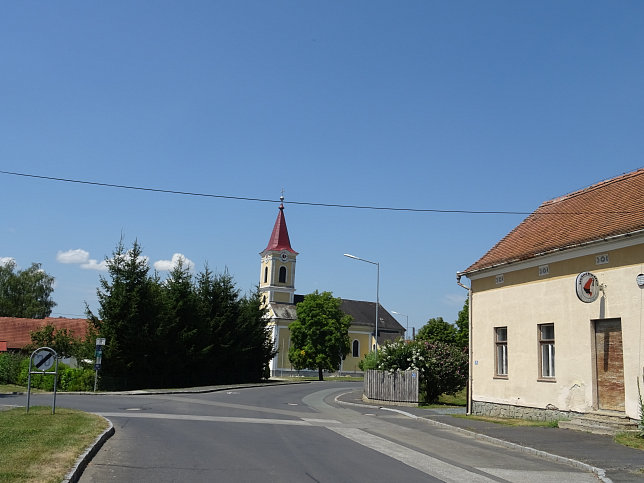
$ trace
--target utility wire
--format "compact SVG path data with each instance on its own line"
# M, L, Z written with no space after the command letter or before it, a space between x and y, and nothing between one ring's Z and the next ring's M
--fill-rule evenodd
M249 197L192 192L155 188L106 183L92 181L45 176L0 170L0 174L53 181L132 190L189 196L271 203L278 203L282 201L277 200ZM289 200L287 204L310 206L383 211L424 213L465 214L506 215L529 215L533 212L511 211L462 210L448 209L431 209L396 207L321 203ZM614 214L643 213L644 209L633 212L629 211L573 212L562 212L538 213L541 215L598 214Z

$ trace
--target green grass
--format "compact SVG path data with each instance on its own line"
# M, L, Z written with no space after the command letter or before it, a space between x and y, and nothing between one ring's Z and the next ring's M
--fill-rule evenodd
M27 414L24 407L0 412L0 462L0 482L60 482L72 468L76 460L85 450L108 426L107 421L99 416L70 409L58 409L52 416L50 407L32 407Z
M644 438L640 436L636 433L620 433L615 436L614 440L619 444L636 449L643 450L644 452Z
M453 395L447 394L443 394L439 397L437 402L428 404L422 403L419 407L431 409L432 408L438 408L448 406L453 406L462 407L466 406L467 402L466 395L466 390L462 388L462 390Z
M0 384L0 394L10 394L14 392L27 392L27 388L28 387L11 384ZM32 388L32 392L36 390Z

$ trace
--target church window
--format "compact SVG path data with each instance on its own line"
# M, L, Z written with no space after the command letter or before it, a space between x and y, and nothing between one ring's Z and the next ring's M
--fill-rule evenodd
M264 274L264 283L267 283L268 281L268 267L265 267Z
M286 283L286 267L282 266L279 271L279 282L282 283Z
M358 340L354 340L352 344L352 356L355 357L359 357L359 342Z

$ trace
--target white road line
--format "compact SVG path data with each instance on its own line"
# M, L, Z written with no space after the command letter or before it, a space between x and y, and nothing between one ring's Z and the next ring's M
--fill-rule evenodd
M448 483L477 482L490 482L495 480L488 478L484 476L450 464L435 458L371 434L359 429L340 427L328 427L328 429L337 433L364 446L379 452L397 460L407 465Z
M224 422L235 423L266 424L304 426L324 426L336 424L340 424L339 421L327 419L307 419L299 420L285 419L263 418L231 417L190 415L174 414L126 412L100 412L99 415L106 417L140 418L145 419L158 419L192 421Z

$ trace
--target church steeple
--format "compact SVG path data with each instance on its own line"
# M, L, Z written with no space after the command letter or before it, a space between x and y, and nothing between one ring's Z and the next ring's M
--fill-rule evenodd
M284 197L281 196L279 210L268 244L261 254L260 291L263 295L265 305L273 303L281 303L292 304L295 290L294 282L296 257L298 253L292 249L284 214Z
M280 197L281 202L279 208L279 212L273 228L273 230L267 246L264 251L265 252L270 250L275 251L287 250L292 253L296 253L291 247L288 231L284 215L284 207L283 203L284 197Z

